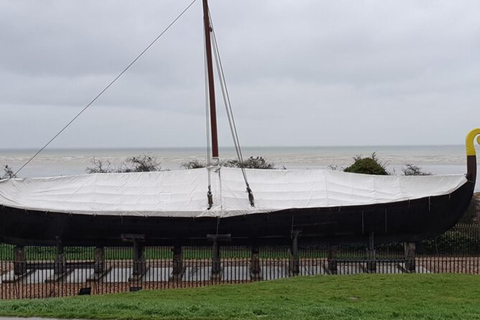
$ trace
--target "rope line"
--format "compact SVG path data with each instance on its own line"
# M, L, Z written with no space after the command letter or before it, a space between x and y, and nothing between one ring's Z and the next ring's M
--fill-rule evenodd
M212 26L212 31L214 48L214 52L217 68L218 73L220 80L220 82L224 103L226 110L232 136L234 144L238 159L241 163L241 168L243 168L243 156L236 127L235 120L233 115L233 111L226 81L223 66L221 59L217 41L215 33L213 26L213 22L211 22Z
M78 118L98 99L127 71L158 41L186 12L197 0L193 0L164 30L139 54L137 56L130 64L126 67L93 99L70 121L39 150L15 172L15 176L16 175L45 149L61 134Z
M210 20L210 24L212 29L214 53L220 85L221 85L222 95L225 107L235 149L240 166L243 177L246 185L246 189L248 194L249 201L252 207L254 206L254 198L253 193L248 182L246 171L244 165L244 161L237 130L230 98L227 86L222 62L220 56L220 54L213 25L213 21L211 19L211 14L209 14Z

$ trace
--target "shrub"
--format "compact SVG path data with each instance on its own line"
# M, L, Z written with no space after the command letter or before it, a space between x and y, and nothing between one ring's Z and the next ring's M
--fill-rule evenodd
M182 164L181 167L185 169L195 169L202 168L206 167L206 163L201 162L198 160L194 160Z
M429 240L425 240L422 242L424 253L429 254L465 254L480 253L480 238L474 234L470 234L469 230L462 230L463 228L455 228L445 233L434 239ZM471 226L474 227L478 230L478 226Z
M138 172L142 172L161 171L161 167L156 157L150 156L144 154L134 157L130 157L125 160L118 168L112 168L110 161L103 161L95 158L91 161L94 167L87 167L86 170L87 173L119 173Z
M431 173L422 171L423 170L419 167L411 164L406 164L404 168L402 168L402 172L407 176L414 175L420 175L422 176L427 175L431 175Z
M91 162L93 166L92 167L88 167L86 168L86 172L90 174L97 173L108 173L115 172L115 170L111 168L111 164L110 161L103 161L99 159L93 158Z
M258 156L256 157L251 157L246 160L242 162L238 160L234 159L225 160L220 162L220 166L227 167L241 168L241 167L245 168L258 169L275 169L275 164L271 162L267 162L263 157ZM203 168L207 166L206 163L201 162L197 160L192 161L188 162L182 164L181 167L186 169L190 169Z
M382 162L377 158L376 153L372 153L371 157L367 157L363 158L360 156L354 157L354 163L348 167L344 169L344 172L358 173L362 174L385 175L389 174L386 169L386 164Z
M221 165L227 167L232 167L256 169L274 169L275 167L274 163L268 162L262 157L256 156L258 157L251 157L241 162L238 160L228 160L224 161Z
M15 178L17 177L14 172L12 168L7 165L5 165L4 168L4 175L0 177L0 180L7 179Z
M153 157L144 154L136 157L131 157L127 158L123 164L118 172L143 172L160 171L161 169L160 163L158 162L156 157Z

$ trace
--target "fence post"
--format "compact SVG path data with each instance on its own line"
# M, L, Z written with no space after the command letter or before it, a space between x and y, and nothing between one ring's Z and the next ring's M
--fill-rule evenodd
M408 243L404 243L405 257L405 269L409 272L415 272L416 268L415 257L416 244L414 242L410 242Z
M329 244L328 249L328 263L327 261L328 272L332 274L337 274L338 270L338 264L337 260L338 254L338 248L339 248L338 244Z
M259 254L259 248L257 245L253 245L255 246L252 246L252 251L250 269L250 276L252 280L261 280L262 276L261 275L261 270Z

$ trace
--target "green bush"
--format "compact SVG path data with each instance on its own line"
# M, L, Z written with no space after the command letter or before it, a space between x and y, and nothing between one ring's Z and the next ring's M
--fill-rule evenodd
M193 160L182 164L181 167L185 169L193 169L204 168L206 167L206 163L201 162L198 160Z
M138 172L142 172L161 171L161 167L155 156L151 156L144 154L137 156L133 157L129 157L118 167L113 167L112 169L112 164L108 161L103 161L99 159L93 158L91 162L93 166L86 168L86 172L90 174L97 173L119 173Z
M274 169L275 167L274 163L267 162L263 157L252 157L252 156L246 160L242 162L238 160L228 160L224 161L221 165L227 167L232 167L256 169Z
M462 230L463 228L455 228L434 239L429 240L425 240L422 242L424 254L476 254L480 253L480 238L478 234L473 234L467 230Z
M375 152L370 156L372 157L367 157L363 158L360 156L354 157L354 163L348 167L344 169L344 172L357 173L363 174L382 175L387 175L389 174L386 169L386 164L381 162L377 157Z
M402 172L407 176L415 175L415 176L419 175L423 176L428 175L433 175L429 172L424 172L420 167L410 164L406 164L404 168L402 168Z
M241 168L260 169L275 169L275 164L266 160L262 157L259 156L255 157L252 156L246 160L242 162L238 160L234 159L230 159L226 160L220 162L220 166L227 167ZM192 161L188 162L182 164L181 167L186 169L190 169L203 168L207 166L206 163L201 162L197 160Z

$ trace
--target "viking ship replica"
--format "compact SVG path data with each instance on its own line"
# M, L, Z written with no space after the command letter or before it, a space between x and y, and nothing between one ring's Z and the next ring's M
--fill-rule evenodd
M439 176L376 176L324 170L262 170L222 167L218 165L218 150L214 80L214 65L212 55L212 27L207 1L203 0L206 60L208 77L209 124L211 131L211 157L206 168L172 171L133 173L104 173L42 178L16 178L0 181L0 241L17 245L56 245L60 239L63 245L88 246L117 246L128 245L125 239L138 237L147 245L208 245L212 237L227 236L230 245L253 245L286 244L297 238L313 243L368 242L374 233L376 242L412 242L439 235L451 228L465 212L472 198L476 177L475 137L480 144L480 129L471 130L466 139L467 161L467 174Z

